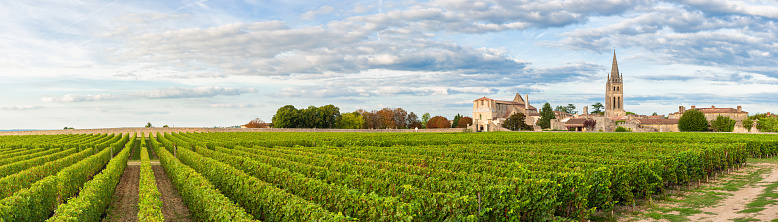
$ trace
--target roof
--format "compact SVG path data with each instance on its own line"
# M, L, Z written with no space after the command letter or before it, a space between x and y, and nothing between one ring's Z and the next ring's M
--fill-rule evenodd
M704 113L747 113L742 111L738 112L737 109L733 108L696 108L699 110Z
M640 119L637 121L641 124L650 124L667 125L678 124L678 120L680 119Z
M583 118L576 118L574 119L569 119L565 124L566 126L571 125L579 125L583 126L584 122L588 120L589 119Z
M737 109L735 108L694 108L704 113L710 113L708 114L714 113L712 114L719 113L749 113L745 111L737 111ZM677 114L675 115L682 114L681 112L680 112L675 112L671 114ZM692 109L686 109L688 110L684 110L684 112L690 110Z
M494 100L486 97L483 97L475 100L474 101L484 100L490 101Z

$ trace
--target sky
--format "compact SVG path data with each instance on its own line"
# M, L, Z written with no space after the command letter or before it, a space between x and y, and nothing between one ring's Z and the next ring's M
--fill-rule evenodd
M154 126L199 127L242 125L257 117L269 123L278 108L288 104L300 108L333 104L343 112L391 107L452 118L455 114L472 115L472 101L485 96L497 100L511 100L516 93L528 94L531 104L539 108L548 101L552 106L574 104L578 111L597 102L604 103L605 85L615 51L624 80L624 110L642 114L677 112L679 106L715 107L741 107L750 113L778 112L778 35L778 0L690 0L668 1L640 0L443 0L421 1L406 0L346 1L254 0L78 1L0 0L0 129L36 129L141 127L150 121Z

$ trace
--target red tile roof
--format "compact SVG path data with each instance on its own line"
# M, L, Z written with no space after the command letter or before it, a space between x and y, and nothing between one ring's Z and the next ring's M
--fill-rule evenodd
M490 101L494 100L486 97L483 97L475 100L474 101L484 100Z
M678 120L680 119L640 119L638 120L640 124L652 124L667 125L678 124Z

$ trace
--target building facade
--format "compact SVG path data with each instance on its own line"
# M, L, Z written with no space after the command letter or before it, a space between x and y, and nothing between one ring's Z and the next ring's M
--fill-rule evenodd
M605 107L605 117L618 117L626 115L623 105L623 86L622 75L619 71L616 57L615 50L614 51L612 67L612 70L608 77L606 84Z
M512 101L506 101L496 100L485 97L480 98L473 101L473 128L477 131L496 131L501 129L500 126L504 120L508 118L515 113L524 113L526 117L525 120L529 124L533 124L538 114L538 109L530 105L528 94L525 100L518 92Z
M737 106L737 108L716 108L714 105L709 108L698 108L692 105L690 109L696 109L702 112L705 116L708 121L713 121L719 116L728 117L738 122L741 122L748 117L748 112L743 111L741 106ZM687 109L683 106L679 106L679 111L674 113L669 114L668 119L679 119Z

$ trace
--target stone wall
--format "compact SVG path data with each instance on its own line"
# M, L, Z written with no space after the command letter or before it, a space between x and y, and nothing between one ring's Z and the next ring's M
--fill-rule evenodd
M371 132L375 133L392 132L446 133L461 132L466 132L466 128L449 128L427 129L420 129L416 130L412 129L322 129L300 128L207 128L173 127L159 127L155 128L116 128L94 129L79 129L57 130L23 131L12 131L0 132L0 135L42 135L65 134L76 134L117 133L138 133L142 132L147 135L151 133L178 132Z

